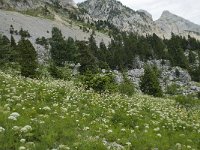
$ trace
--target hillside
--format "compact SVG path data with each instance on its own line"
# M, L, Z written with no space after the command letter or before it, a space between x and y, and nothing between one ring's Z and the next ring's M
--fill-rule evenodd
M153 98L148 96L136 95L132 97L122 96L118 94L113 95L107 94L98 94L91 91L87 91L82 88L75 86L74 81L68 81L47 79L39 80L27 79L23 77L15 76L1 72L0 74L0 149L63 149L79 149L83 150L94 149L100 150L107 149L125 150L132 149L199 149L200 143L200 116L199 105L188 107L182 105L171 99Z
M199 39L200 31L200 25L195 24L183 18L171 13L168 11L164 11L159 19L157 20L156 21L157 26L159 26L164 33L164 34L166 37L170 37L171 32L176 33L174 34L185 36L190 35L198 39Z
M164 37L166 38L170 38L171 36L171 32L173 32L178 35L182 35L186 37L189 35L198 39L200 39L200 25L197 25L183 18L171 13L168 11L164 11L162 15L157 21L153 21L151 14L144 10L135 11L128 7L127 7L120 2L115 0L106 0L108 1L100 0L86 0L78 5L79 8L82 8L86 10L93 20L104 20L108 21L112 23L119 29L123 31L134 32L135 32L141 35L151 34L155 33L162 38Z
M160 33L160 29L156 27L151 15L149 15L149 13L145 11L135 11L125 6L120 2L115 0L106 0L108 1L100 0L88 0L84 2L79 4L78 7L86 10L93 20L105 20L112 23L113 24L118 28L123 31L135 32L141 35L151 34L155 32L159 34Z
M63 18L57 15L56 15L54 20L44 19L46 18L35 17L18 13L18 12L0 10L0 21L1 19L0 28L0 34L7 35L5 36L10 37L10 26L12 25L14 29L18 31L22 28L30 33L31 37L30 36L30 41L35 45L33 46L37 49L40 59L41 60L45 58L46 58L48 52L39 45L35 44L36 39L43 36L47 38L51 38L51 31L53 27L56 27L60 29L66 38L71 37L77 40L88 40L89 37L92 32L92 30L89 31L91 32L84 32L82 29L81 31L79 26L75 24L71 25L69 20ZM98 44L102 41L104 41L107 45L110 41L110 39L107 35L97 32L95 38ZM20 36L18 35L14 35L17 42L20 38Z

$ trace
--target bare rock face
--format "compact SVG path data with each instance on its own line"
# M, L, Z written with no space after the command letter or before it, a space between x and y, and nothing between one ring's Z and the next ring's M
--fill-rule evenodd
M45 4L49 4L53 5L58 4L63 8L65 9L73 7L71 8L77 8L77 7L76 3L72 0L3 0L1 1L0 2L0 8L3 9L11 8L12 9L21 10L34 9L38 7L44 6Z
M144 10L141 10L135 11L123 5L122 3L115 0L88 0L78 5L81 8L85 9L91 17L92 19L97 20L105 20L110 22L115 25L118 29L123 30L121 31L135 32L141 35L151 34L155 33L162 38L164 37L166 38L170 38L171 36L171 32L176 33L174 34L183 36L187 37L189 35L198 39L200 39L200 26L193 23L185 19L173 14L168 11L164 11L161 17L157 21L153 21L152 16L151 14Z
M62 7L62 8L66 8L71 7L78 8L78 7L74 1L72 0L59 0L59 2Z
M168 11L164 11L161 16L156 22L156 25L161 28L162 31L165 37L167 37L167 38L171 36L171 32L173 32L175 34L184 36L188 37L186 36L190 35L198 39L200 39L200 25L195 24L183 18L173 14Z
M88 0L78 5L79 7L84 9L87 10L89 15L95 20L101 20L108 21L115 25L118 28L123 31L127 31L136 32L140 34L145 35L153 32L159 30L158 27L157 29L151 15L148 12L144 11L135 11L125 6L120 2L115 0Z

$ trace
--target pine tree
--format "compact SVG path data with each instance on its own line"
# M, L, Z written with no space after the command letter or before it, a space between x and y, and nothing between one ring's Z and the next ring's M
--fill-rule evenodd
M82 41L78 42L80 41L77 41L78 50L80 55L79 54L78 60L81 65L80 69L80 73L83 74L87 72L89 72L96 73L98 69L97 60L95 56L94 58L94 56L90 51L86 43L87 42Z
M67 51L67 55L66 58L67 56L66 60L69 61L76 62L77 60L76 59L78 56L77 48L75 42L73 38L69 37L67 41L67 46L66 44L67 48L66 46Z
M11 37L11 47L15 48L16 47L16 43L14 38L12 34Z
M144 74L141 78L140 87L141 91L146 94L158 97L162 96L162 92L161 87L160 87L158 78L154 72L154 70L148 66L145 69Z
M54 27L52 30L52 38L50 40L50 44L51 48L50 50L51 58L53 62L56 66L64 66L65 61L66 63L67 57L67 42L65 42L64 38L61 32L58 28Z
M20 59L19 58L19 63L21 66L21 75L27 77L35 77L36 73L37 65L38 67L37 58L37 54L35 50L35 49L32 44L29 40L26 40L23 38L18 42L17 49Z
M97 54L98 48L96 44L96 41L94 37L95 34L94 31L93 32L90 36L89 41L89 49L94 56L98 55Z

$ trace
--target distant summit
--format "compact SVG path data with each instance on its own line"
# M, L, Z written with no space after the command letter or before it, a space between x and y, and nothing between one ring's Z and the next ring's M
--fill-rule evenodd
M161 16L156 22L157 26L160 27L166 37L170 36L171 32L172 32L179 35L187 36L189 34L199 39L200 33L200 25L195 24L183 18L172 13L168 11L164 11Z

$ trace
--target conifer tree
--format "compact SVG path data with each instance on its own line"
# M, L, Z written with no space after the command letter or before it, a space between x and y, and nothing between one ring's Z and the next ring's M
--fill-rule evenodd
M56 66L64 66L65 61L66 63L67 55L67 44L64 39L63 34L62 36L61 30L57 29L59 28L54 27L52 30L52 38L50 40L51 49L50 50L51 58L53 62Z
M141 78L140 87L141 91L146 94L158 97L162 96L162 92L159 82L158 78L154 72L154 70L148 66L146 66L145 69L144 74Z
M30 41L23 38L18 42L17 49L19 56L20 60L19 58L19 63L21 66L21 75L27 77L35 77L36 73L37 65L38 67L37 58L37 54L35 50L35 49Z

